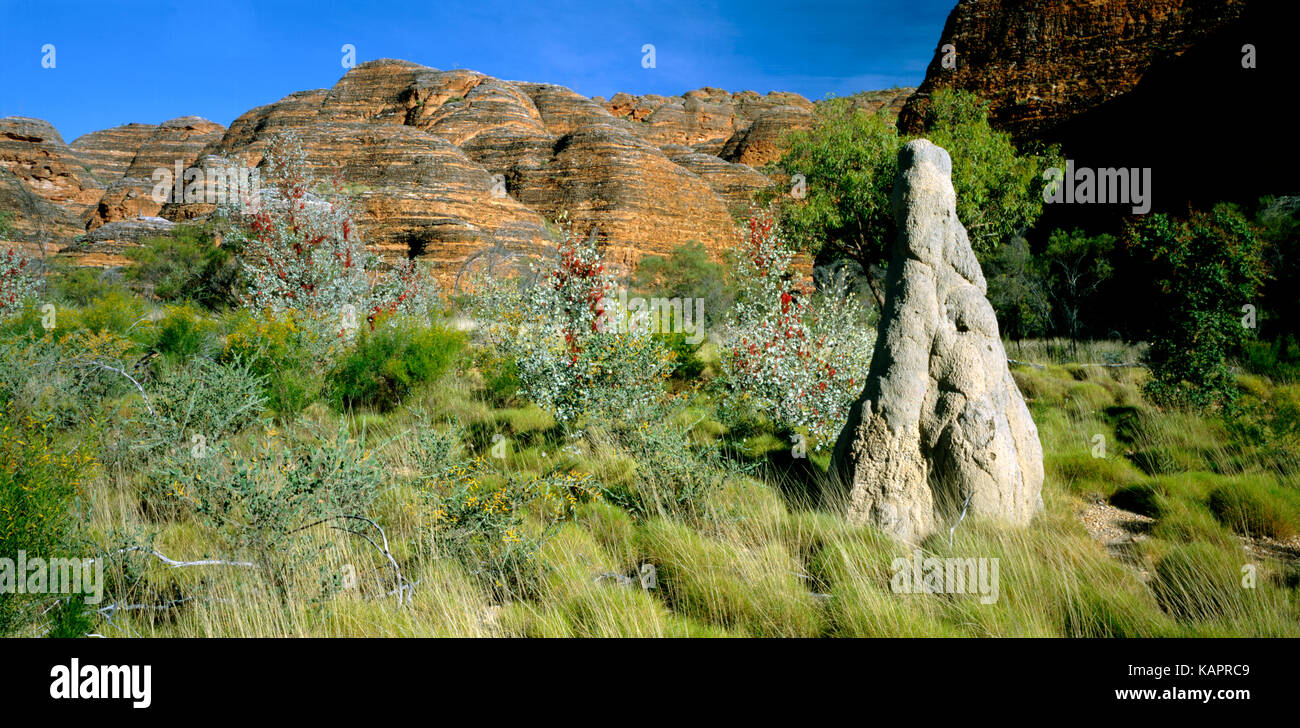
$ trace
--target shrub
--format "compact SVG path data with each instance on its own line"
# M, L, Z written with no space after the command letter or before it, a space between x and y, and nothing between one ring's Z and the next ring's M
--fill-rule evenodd
M218 328L217 322L205 318L200 310L189 304L168 307L151 329L151 350L160 354L167 365L178 365L199 354L209 355L215 347Z
M109 333L121 336L126 336L138 330L148 319L147 306L142 300L119 288L112 288L105 295L95 298L88 306L78 309L56 311L56 332L64 329L79 330L91 333Z
M48 280L52 287L51 299L78 306L87 306L96 299L104 297L116 291L122 291L121 276L116 270L74 266L55 262Z
M147 457L170 450L201 452L207 448L216 446L222 437L235 433L256 421L261 413L264 403L262 380L241 361L220 362L199 358L185 365L168 368L152 388L144 407L133 423L141 436L133 449Z
M743 467L721 453L714 444L693 442L688 429L672 424L664 406L652 407L633 421L616 424L612 433L616 442L636 463L635 478L630 482L606 486L605 498L640 518L669 515L697 519L707 516L709 497L718 491L728 479L752 472L753 467Z
M574 471L529 476L518 472L494 472L481 457L422 473L422 486L431 507L430 530L432 541L439 554L456 558L489 590L501 598L519 598L535 593L541 573L536 557L538 550L553 534L558 525L573 518L579 504L598 496L599 489L591 475ZM526 518L530 512L537 514L537 519Z
M212 309L227 307L237 302L239 269L229 248L217 245L209 231L193 226L178 226L168 236L145 239L138 247L128 248L124 255L133 263L125 271L126 278L137 288L149 292L159 300L166 302L191 301Z
M1241 363L1247 371L1283 380L1292 381L1300 377L1300 344L1293 335L1288 334L1276 337L1272 342L1258 341L1246 341L1244 345Z
M637 324L619 304L615 282L593 240L580 238L567 228L562 230L556 258L537 270L538 282L530 286L518 279L478 278L471 304L483 339L499 356L513 360L523 396L549 411L572 434L579 434L584 419L625 417L638 403L660 397L672 358L654 335Z
M52 426L61 428L83 423L95 418L97 407L108 398L118 396L133 387L122 372L129 372L134 359L133 342L109 331L90 332L66 329L52 333L22 333L9 338L0 338L0 403L9 402L16 410L43 420L48 418ZM39 314L34 319L39 331Z
M353 348L342 356L327 377L332 402L337 409L344 409L360 405L373 407L383 411L391 410L418 384L433 381L440 377L456 359L464 345L464 337L459 333L436 325L427 326L403 317L379 319L373 330L364 330L358 335Z
M282 419L292 418L318 397L323 386L322 362L328 360L330 347L314 329L304 325L292 312L253 314L247 311L232 313L226 321L228 331L219 360L224 363L240 361L264 382L264 394L268 408Z
M301 567L311 564L317 554L310 539L316 528L335 526L344 532L365 534L369 508L380 491L384 477L362 438L352 437L343 424L333 437L319 437L306 444L282 441L272 429L255 440L250 452L237 456L220 442L201 458L184 452L164 458L148 476L153 496L196 515L234 554L251 556L282 599L287 601Z
M21 308L25 301L35 296L39 285L39 280L35 272L36 265L18 246L8 244L0 247L0 316L7 315Z
M479 349L478 354L478 367L481 374L487 400L492 404L499 407L510 406L516 402L522 385L519 376L518 367L515 360L490 349Z
M702 344L690 342L691 336L684 333L669 332L655 335L659 342L668 352L671 358L671 374L674 378L687 382L692 382L698 380L704 369L704 363L696 354Z
M722 322L735 297L735 290L723 265L713 260L707 248L697 241L691 241L675 248L668 256L646 256L639 261L630 286L632 292L638 296L690 299L700 298L705 301L705 325L714 326Z
M736 275L739 290L730 333L724 343L722 362L724 393L729 397L748 395L758 407L787 429L806 427L819 449L833 439L847 418L848 409L861 388L870 364L874 334L860 324L861 303L847 294L847 285L842 277L810 307L806 294L794 280L793 253L786 245L769 214L752 217L748 242L738 260Z
M802 174L808 191L804 199L786 199L781 206L781 222L799 248L831 258L848 257L859 262L878 288L882 282L878 265L888 259L888 248L896 236L890 198L897 171L897 152L904 142L884 114L868 114L856 107L851 97L817 102L815 127L792 135L788 150L776 165L788 175ZM927 138L948 150L952 158L958 217L970 233L972 247L982 260L1008 236L1031 225L1042 212L1041 175L1054 151L1042 156L1018 151L1006 133L993 130L988 121L986 104L969 91L941 89L931 98L923 119Z
M1198 213L1183 221L1159 213L1132 223L1125 231L1126 243L1157 289L1155 317L1147 357L1153 373L1146 390L1157 402L1198 406L1217 406L1233 400L1236 393L1227 358L1237 353L1250 332L1242 323L1242 305L1254 301L1266 274L1262 241L1240 213L1228 205L1218 205L1209 213Z
M357 315L373 316L383 312L427 314L436 298L436 284L423 267L408 259L394 266L392 271L379 271L377 257L368 251L361 240L340 178L335 176L328 198L317 193L319 186L312 177L300 140L292 132L273 136L265 156L264 188L259 191L255 206L243 205L225 210L235 219L228 243L238 251L248 285L244 301L254 309L276 311L296 309L341 332L355 328Z
M16 559L18 550L26 551L29 558L72 555L63 551L70 547L76 531L81 484L93 462L86 447L64 448L54 441L51 423L16 412L9 406L0 405L0 558ZM35 600L0 589L0 635L7 634L36 616L31 610Z

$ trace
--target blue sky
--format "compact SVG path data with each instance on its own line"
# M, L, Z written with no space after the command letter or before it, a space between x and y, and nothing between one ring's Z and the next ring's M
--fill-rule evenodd
M732 90L793 91L811 98L920 83L954 0L892 0L824 3L750 2L589 1L565 3L483 0L400 2L231 0L58 2L54 0L0 0L0 115L32 116L52 121L68 142L87 132L130 122L156 123L190 113L227 125L245 111L300 90L331 87L343 73L341 46L354 44L358 62L386 57L406 59L441 69L468 68L504 79L557 83L585 95L611 96L614 92L676 94L706 85ZM656 68L643 68L641 47L655 45ZM53 43L55 68L42 68L43 46Z

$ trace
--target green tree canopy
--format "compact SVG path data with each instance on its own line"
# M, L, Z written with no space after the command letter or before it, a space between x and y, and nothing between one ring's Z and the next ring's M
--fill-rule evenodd
M776 166L788 176L803 175L807 192L802 198L792 195L781 199L781 225L794 243L816 256L853 258L876 279L896 233L889 200L897 170L897 151L907 141L882 114L868 114L854 106L852 98L832 98L817 104L814 128L792 134L788 149ZM974 250L983 260L1006 239L1030 226L1042 214L1041 172L1053 163L1056 153L1020 153L1007 134L995 130L988 124L987 105L970 91L944 89L935 93L925 120L925 137L948 150L952 158L958 217L968 230Z
M1235 207L1222 203L1208 213L1194 213L1185 221L1158 214L1140 218L1126 229L1125 240L1136 265L1141 266L1154 287L1156 313L1147 356L1153 372L1147 390L1157 400L1172 404L1211 406L1232 400L1235 390L1227 361L1252 333L1247 305L1254 305L1267 272L1263 240Z

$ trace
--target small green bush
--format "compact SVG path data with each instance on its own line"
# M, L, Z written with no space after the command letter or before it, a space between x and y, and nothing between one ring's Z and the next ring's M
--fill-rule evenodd
M96 299L103 297L113 292L124 292L119 275L116 271L90 267L79 267L56 262L48 279L51 289L51 296L54 300L77 306L86 306Z
M688 335L683 333L666 333L656 336L665 347L673 355L673 362L671 366L671 375L675 378L689 383L698 380L704 369L704 363L696 354L700 347L699 343L693 344L688 341Z
M151 349L159 354L170 364L181 363L198 354L209 354L214 347L218 327L216 323L203 317L202 312L191 304L185 304L168 308L152 328Z
M151 291L158 300L170 302L188 300L210 308L224 308L237 302L236 292L239 280L239 268L230 251L216 244L210 233L198 227L180 226L170 236L147 239L138 247L128 249L125 254L133 263L126 271L127 278L136 288Z
M276 314L256 314L242 309L226 317L227 333L219 360L223 362L243 361L253 373L262 378L267 406L279 419L286 420L296 415L317 399L323 387L321 364L323 348L310 327L304 326L290 313Z
M406 319L392 318L377 322L374 329L360 332L352 350L344 354L327 376L331 401L338 410L359 406L370 406L382 411L392 410L416 385L435 380L445 373L466 345L463 334L436 325L426 326Z
M83 308L68 310L56 310L55 332L67 329L85 331L89 333L109 333L125 336L138 330L147 319L147 308L144 302L123 289L113 288L104 295L96 298Z
M482 377L485 399L494 406L505 407L519 404L519 393L522 385L520 381L517 364L513 358L498 355L493 352L484 350L479 358L478 367Z
M201 450L214 446L220 438L237 432L257 420L264 406L263 381L242 361L220 362L199 358L185 365L168 368L149 392L149 401L134 422L140 438L133 449L147 456L172 450L188 451L197 447Z
M25 551L30 558L64 555L60 551L68 548L75 532L76 499L80 492L82 480L93 462L85 448L64 448L54 441L49 423L16 413L7 406L0 409L0 558L16 559L18 550ZM0 591L0 635L5 635L36 616L30 612L35 600L30 597Z
M384 481L384 473L362 437L354 437L342 424L332 437L323 431L306 443L284 440L272 429L253 440L251 451L236 454L220 442L202 457L184 451L162 458L148 474L154 502L162 502L195 515L231 552L252 557L283 602L293 590L310 585L328 591L333 585L303 580L320 575L305 568L321 558L321 551L310 544L314 533L331 527L368 538L375 534L365 521Z
M535 594L544 568L536 558L539 549L553 536L556 527L576 517L578 506L599 496L599 486L591 475L574 471L528 476L519 472L496 472L480 457L422 471L421 486L431 506L429 529L434 547L440 555L456 558L489 591L501 598L517 598ZM531 513L541 518L528 518Z

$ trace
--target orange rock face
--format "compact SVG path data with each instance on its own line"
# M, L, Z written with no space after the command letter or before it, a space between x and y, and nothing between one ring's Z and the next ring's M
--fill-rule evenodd
M1246 0L1203 1L1199 0L972 0L955 6L947 21L934 59L929 65L924 81L898 118L901 130L918 133L928 96L940 87L971 89L990 103L991 122L1018 138L1041 137L1058 124L1133 90L1150 68L1181 54L1209 34L1237 19L1247 7ZM953 52L946 68L944 64L945 45Z
M26 184L35 194L48 201L67 207L89 206L98 200L104 188L73 150L68 147L53 126L42 120L23 117L7 117L0 120L0 165Z
M0 121L0 159L16 178L0 185L0 204L17 204L23 185L65 218L46 227L69 239L80 231L91 235L72 251L86 261L114 261L136 232L156 229L155 215L177 222L203 219L216 209L209 201L154 201L152 174L156 168L258 166L273 134L291 129L301 138L309 165L320 179L339 176L346 190L355 195L359 226L376 251L389 258L412 256L430 261L445 282L475 253L496 245L527 256L541 253L554 234L546 222L564 215L584 235L596 229L612 262L629 270L644 255L663 255L692 240L718 253L737 242L735 219L745 213L751 193L772 183L754 168L778 158L787 132L812 124L812 103L797 94L740 92L703 88L674 97L616 95L612 100L590 99L556 85L499 80L470 70L443 71L404 61L377 60L354 67L331 88L303 91L247 112L226 127L189 116L156 125L130 124L85 135L67 147L48 123L25 119Z

